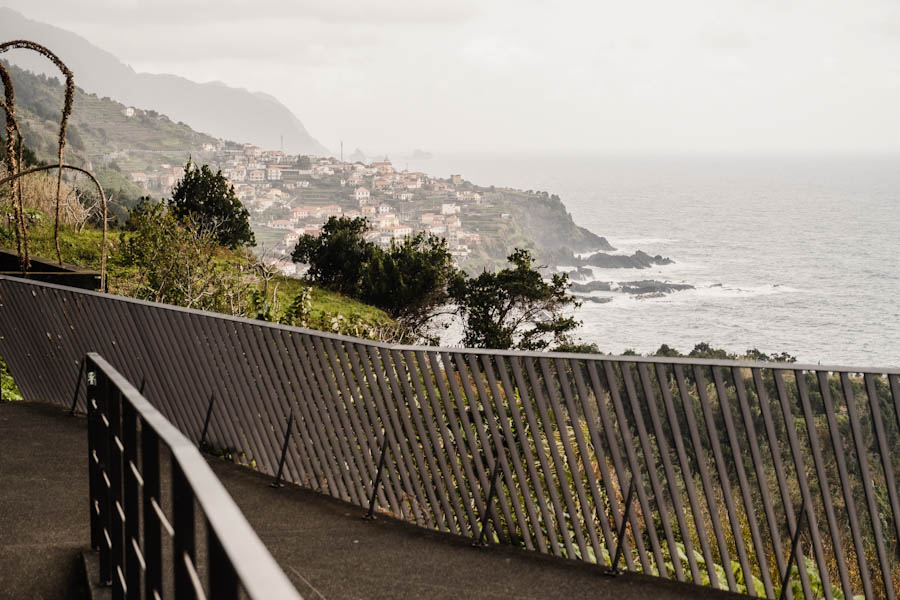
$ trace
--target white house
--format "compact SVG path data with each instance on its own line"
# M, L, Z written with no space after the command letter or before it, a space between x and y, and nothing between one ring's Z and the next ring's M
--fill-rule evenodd
M366 202L368 202L371 196L370 192L364 187L358 187L354 192L354 199L362 205Z

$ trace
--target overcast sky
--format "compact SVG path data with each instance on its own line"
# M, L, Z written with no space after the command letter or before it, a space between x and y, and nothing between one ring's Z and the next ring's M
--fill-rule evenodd
M215 80L274 95L294 111L315 138L334 150L343 139L347 150L402 152L420 148L436 152L605 153L900 153L900 2L896 0L675 0L591 0L579 2L528 0L317 0L297 2L285 0L0 0L29 17L76 32L140 71L178 74L197 81Z

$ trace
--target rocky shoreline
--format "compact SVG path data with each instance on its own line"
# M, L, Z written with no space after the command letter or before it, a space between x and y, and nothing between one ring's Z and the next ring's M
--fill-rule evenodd
M667 282L655 280L642 280L622 282L614 282L596 280L585 283L575 282L571 284L570 291L581 299L599 303L611 302L611 297L607 296L598 297L588 295L597 291L625 293L640 299L661 297L675 292L694 289L694 285Z

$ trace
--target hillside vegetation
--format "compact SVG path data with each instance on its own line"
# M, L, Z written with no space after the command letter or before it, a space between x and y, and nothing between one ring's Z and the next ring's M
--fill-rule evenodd
M237 284L246 286L247 303L228 313L246 317L279 320L299 295L308 301L306 317L302 325L316 329L376 339L392 340L397 333L397 324L383 311L353 299L295 279L268 272L245 250L231 250L220 248L215 251L214 261L221 274ZM89 226L79 233L72 226L62 226L60 244L64 261L77 266L94 269L99 268L101 231ZM123 251L125 245L133 236L133 232L120 232L110 237L109 271L109 292L120 295L134 296L141 274L136 266L129 263ZM33 256L53 260L55 252L51 219L40 217L31 221L30 238ZM0 226L0 246L14 246L14 238L11 229ZM210 308L202 305L194 308Z
M182 165L190 157L202 154L204 145L217 143L215 138L196 132L184 123L177 123L154 111L135 109L130 117L126 112L129 107L108 98L100 98L76 87L72 112L67 129L67 159L69 163L94 170L103 187L120 205L131 206L146 192L125 177L125 172L157 169L161 164ZM26 143L40 161L51 163L56 161L59 122L63 105L64 87L59 79L26 71L3 61L14 82L18 120Z

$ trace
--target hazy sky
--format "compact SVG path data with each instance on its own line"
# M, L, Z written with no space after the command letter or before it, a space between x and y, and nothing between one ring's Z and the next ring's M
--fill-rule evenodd
M74 31L141 71L174 73L199 81L215 80L274 95L292 109L316 138L334 150L343 138L346 150L403 152L418 148L439 152L601 152L606 153L759 152L900 152L900 3L896 0L710 0L556 1L526 0L403 0L368 2L361 0L152 0L0 0L29 17Z

